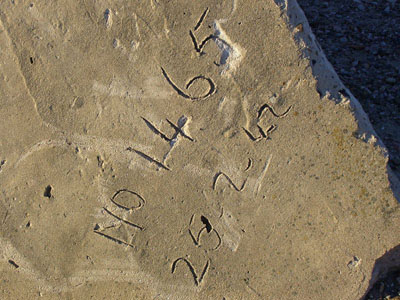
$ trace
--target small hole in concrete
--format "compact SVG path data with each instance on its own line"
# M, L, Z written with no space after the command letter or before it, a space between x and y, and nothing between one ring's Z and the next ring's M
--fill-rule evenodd
M50 198L52 197L51 190L52 192L52 188L49 184L45 189L44 194L43 193L44 197Z
M202 222L206 227L207 232L210 233L212 229L212 227L209 221L206 217L202 216L201 215L201 220Z
M16 268L19 268L19 265L12 260L11 259L7 261L9 262L9 263Z

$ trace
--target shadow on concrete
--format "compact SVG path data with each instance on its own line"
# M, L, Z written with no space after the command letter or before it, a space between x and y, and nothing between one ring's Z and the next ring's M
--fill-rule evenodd
M400 244L387 252L382 256L378 259L376 261L372 272L371 277L368 288L366 292L360 300L367 300L367 297L371 290L376 288L375 285L377 283L388 275L392 273L393 274L400 272Z

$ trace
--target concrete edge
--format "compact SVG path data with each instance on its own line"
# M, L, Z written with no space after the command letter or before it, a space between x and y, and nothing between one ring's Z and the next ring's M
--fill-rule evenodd
M273 0L281 8L281 16L285 21L293 36L304 58L309 59L312 73L317 83L317 90L320 95L321 99L328 99L342 105L349 105L352 112L358 123L358 138L370 144L377 146L386 159L387 174L394 197L400 202L400 181L388 164L389 155L388 151L381 138L378 136L371 123L368 116L362 107L360 103L347 87L342 82L331 64L326 57L313 32L303 11L296 0Z
M326 57L313 32L303 11L296 0L273 0L281 8L281 16L285 21L304 58L309 60L312 73L317 85L316 87L321 99L331 100L340 105L348 105L354 116L358 124L358 138L377 147L386 158L386 166L387 174L391 189L395 198L400 204L400 180L393 171L388 164L389 156L388 151L381 138L378 136L371 123L368 116L362 107L360 103L347 87L342 82L331 64ZM400 244L392 249L389 250L376 260L373 271L370 275L369 285L361 299L365 299L366 295L376 282L384 277L392 270L400 268Z

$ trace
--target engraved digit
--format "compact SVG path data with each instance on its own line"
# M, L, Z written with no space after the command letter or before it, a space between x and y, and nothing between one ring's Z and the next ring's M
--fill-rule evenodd
M250 170L252 168L253 162L251 158L248 158L248 164L245 170L244 171L246 172Z
M168 142L169 142L172 140L169 138L159 130L149 121L143 117L142 118L151 131L162 138L163 139L167 141Z
M194 142L194 139L187 135L183 130L183 128L187 122L188 118L184 116L183 116L178 120L178 124L176 125L169 120L167 118L166 120L168 123L175 131L174 135L170 138L168 137L153 125L150 121L143 117L142 118L151 131L166 141L170 143L180 135L185 138L193 142Z
M206 9L201 16L198 21L195 27L194 26L194 31L197 31L200 27L201 26L203 21L207 15L209 11L209 8L206 8Z
M137 228L142 231L143 229L144 231L144 228L129 221L122 218L111 212L111 211L104 207L103 209L110 215L115 218L124 223L133 227Z
M105 228L101 230L95 229L94 228L94 233L95 233L108 239L112 241L117 243L118 244L123 244L129 246L133 248L135 248L135 246L125 241L107 234L102 231L104 231L110 228L114 228L116 226L111 226L106 228Z
M221 176L224 176L227 180L230 186L235 190L239 192L241 192L244 188L246 184L247 180L247 178L244 180L240 188L234 184L230 177L223 172L218 172L214 177L213 186L213 188L215 191L218 180Z
M188 259L182 257L175 260L172 265L172 269L171 270L172 274L175 272L178 262L181 261L185 262L189 269L192 274L194 281L195 285L198 286L201 284L208 270L210 264L210 260L207 260L207 261L199 278L192 264Z
M203 51L203 49L207 42L212 39L215 39L216 37L215 35L211 34L208 36L199 44L192 30L189 30L189 34L192 40L192 42L196 51L197 52L201 55L205 54ZM209 11L209 10L207 7L206 9L200 17L197 23L194 28L194 31L197 31L199 29L203 22Z
M258 124L262 118L263 114L266 110L270 111L273 116L277 118L283 118L287 116L287 115L290 111L292 107L293 106L289 106L286 111L285 111L281 114L276 113L274 109L268 104L263 104L258 111L257 120L257 127L259 132L259 136L257 137L254 135L247 129L243 127L242 128L251 141L257 142L263 139L270 139L270 134L278 127L274 124L270 125L267 129L268 130L265 130Z
M246 134L250 139L252 141L258 142L259 141L263 139L270 139L270 133L272 133L275 129L276 131L276 125L273 125L269 126L265 133L264 129L259 125L257 125L258 131L259 129L260 136L256 137L248 130L246 128L242 127Z
M156 165L160 168L170 171L170 167L169 169L167 166L153 158L146 154L142 152L131 147L129 147L125 150L133 152L145 159L151 163Z
M138 193L125 189L123 189L118 191L112 196L111 200L115 205L126 210L130 211L135 209L139 209L143 207L145 203L145 199L140 195ZM124 194L130 194L135 196L139 199L139 203L137 206L133 206L129 207L118 202L117 200Z
M115 205L119 208L131 212L135 210L141 209L144 205L145 201L143 197L137 193L126 189L121 189L116 192L110 200ZM126 224L136 229L143 231L144 227L138 225L117 215L105 207L103 207L104 211L111 216L121 222L118 227L115 225L109 226L105 228L101 228L98 224L94 229L95 233L104 237L110 240L119 244L123 244L131 247L135 247L129 242L108 234L103 231L113 228L119 228L122 223ZM139 200L139 204L135 206L136 205L129 206L122 204L117 200L124 194L135 195Z
M189 234L191 237L196 247L200 247L202 245L201 244L200 240L203 232L205 231L209 234L213 233L214 232L216 234L218 241L217 245L211 250L218 250L222 243L222 240L220 235L217 230L214 229L207 218L203 216L201 216L201 220L204 225L200 230L197 235L197 236L194 235L190 228L193 222L195 215L196 214L193 214L190 220L189 227Z
M183 128L185 125L187 121L187 118L184 116L182 116L178 121L178 126L177 126L167 119L166 119L167 121L170 125L172 127L177 131L172 139L173 140L175 136L179 134L193 142L194 142L194 139L184 133Z
M258 112L258 116L257 117L259 121L262 116L262 115L265 110L269 110L273 115L274 117L278 118L282 118L286 116L290 111L292 107L293 106L289 106L287 110L281 114L277 114L271 106L267 104L265 104L261 106Z
M156 164L160 168L168 169L165 163L168 157L174 148L177 144L177 140L179 140L180 136L187 139L192 142L195 140L184 132L184 127L188 122L188 118L183 115L178 120L177 124L172 123L170 120L166 119L167 122L175 131L171 138L162 132L154 125L150 121L143 117L142 118L151 131L158 136L169 143L170 149L165 153L161 162L157 161L144 153L131 148L127 150L133 151L151 162Z
M212 39L215 39L216 37L215 35L211 34L208 36L199 44L196 38L191 30L190 29L189 34L192 40L192 42L196 51L197 52L201 55L204 55L205 53L203 50L203 49L208 41Z
M200 75L193 78L186 84L186 89L189 89L195 81L200 80L205 80L209 85L209 90L203 95L197 96L193 96L186 93L179 88L171 79L167 73L163 68L161 68L163 76L165 77L167 81L179 95L187 99L194 100L192 101L205 99L212 95L216 92L216 86L212 80L206 76Z

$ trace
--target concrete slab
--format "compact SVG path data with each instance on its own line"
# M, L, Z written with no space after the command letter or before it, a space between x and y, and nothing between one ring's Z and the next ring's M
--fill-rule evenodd
M98 1L94 4L83 1L44 2L8 1L0 4L0 104L0 172L1 206L0 217L1 297L7 299L41 297L51 299L89 298L130 299L360 299L377 278L392 267L399 266L400 222L397 183L388 170L385 150L358 102L339 80L317 43L296 1L205 1L199 2L150 0L146 1Z

